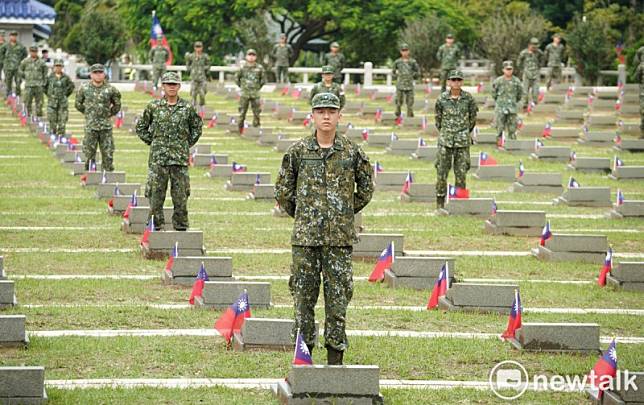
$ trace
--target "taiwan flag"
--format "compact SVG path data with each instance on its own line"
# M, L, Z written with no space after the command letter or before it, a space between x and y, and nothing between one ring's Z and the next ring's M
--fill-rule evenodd
M395 260L394 256L394 242L392 241L382 252L378 259L374 268L368 279L369 282L378 282L384 280L384 274L385 270L390 269L392 265Z
M384 172L384 168L380 162L376 161L374 167L374 173L376 174Z
M367 141L369 137L369 130L365 128L365 129L362 130L362 137L363 141Z
M491 215L496 215L497 211L497 204L495 198L492 203Z
M569 189L574 188L580 188L580 184L571 176L569 179L568 187Z
M412 177L411 172L408 171L406 178L401 191L401 194L408 194L410 190L411 186L411 185L413 181Z
M542 132L542 136L545 138L547 138L551 136L552 132L552 124L549 122L547 122Z
M120 196L121 194L118 184L116 184L113 193L113 197L108 200L108 206L109 208L113 208L114 204L114 197L116 196Z
M115 117L115 121L114 125L116 129L121 128L124 122L124 113L121 109L116 115Z
M138 204L137 193L135 189L130 200L130 201L123 215L123 219L128 219L131 212L132 208L137 206Z
M551 222L547 221L542 231L541 237L540 240L540 244L541 246L545 246L545 242L551 238L552 238L552 233L550 229L550 223Z
M216 113L214 113L209 121L207 126L208 128L212 128L217 125L217 120L218 118Z
M604 263L600 272L600 274L598 278L598 285L602 286L602 287L606 285L606 278L608 274L612 271L612 256L613 252L611 247L610 246L606 254Z
M236 332L240 330L246 318L251 317L248 295L246 290L244 290L237 299L216 322L214 326L226 340L229 344L235 331Z
M172 250L171 254L170 254L165 266L165 271L169 273L170 271L171 273L172 267L173 267L175 258L178 257L178 242L175 242L175 244Z
M206 281L210 281L208 275L206 271L204 263L202 262L196 278L192 288L191 294L189 298L189 303L194 306L195 298L198 297L202 297L203 289Z
M524 176L525 172L525 168L523 163L521 160L519 163L519 173L518 177L520 178Z
M209 166L211 169L215 167L218 164L216 159L215 155L211 155Z
M544 147L544 145L542 141L538 139L535 139L535 151L539 151L540 149L540 148Z
M446 262L442 267L438 277L435 283L433 288L428 302L427 309L433 309L438 307L439 298L445 295L449 287L449 267L448 262Z
M303 336L298 329L297 339L296 337L294 356L292 363L294 365L313 365L312 357L307 345L304 340Z
M485 152L480 152L479 155L479 166L493 166L497 165L497 161L491 156L487 153Z
M616 195L616 205L619 206L623 205L624 203L624 195L620 188L619 190L618 188Z
M448 185L448 195L449 199L469 199L470 195L469 191L468 189L455 186L451 185Z
M395 125L399 126L402 125L404 118L402 112L395 120Z
M617 134L616 135L614 139L614 143L617 145L621 145L622 141L621 135L619 133Z
M509 317L508 322L506 329L501 336L501 338L506 340L514 337L517 329L521 328L522 322L522 310L520 296L518 290L515 290L515 295Z
M575 162L576 160L576 153L575 151L571 151L569 158L570 163L571 162Z
M157 44L160 38L161 42L161 46L165 48L168 52L168 58L165 65L171 65L173 61L173 55L172 51L164 34L159 20L154 11L153 10L152 19L152 24L150 34L150 46L154 48Z
M618 166L619 167L624 166L624 162L619 158L616 156L614 156L613 166L613 170L616 170Z
M497 140L497 148L502 149L504 149L505 145L505 136L506 135L502 134L501 135Z
M418 141L418 147L423 147L427 146L427 144L425 140L421 137L420 137Z
M247 171L247 167L241 164L235 163L237 162L232 162L232 172L235 173L240 173L245 172Z
M149 234L155 231L154 222L154 216L151 216L148 224L144 232L140 241L141 246L145 246L147 245L149 241Z
M593 390L597 392L597 396L601 398L605 389L610 387L612 379L616 377L617 369L617 359L616 342L614 338L608 348L595 364L589 375L587 375L587 382L589 382Z
M381 122L383 112L381 108L377 108L375 114L375 121L379 122L380 120Z
M484 83L483 82L479 82L477 85L476 89L476 93L480 93L482 92L484 87Z

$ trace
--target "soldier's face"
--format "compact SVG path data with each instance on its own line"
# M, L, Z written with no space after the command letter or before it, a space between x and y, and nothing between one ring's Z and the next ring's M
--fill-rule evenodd
M281 44L285 44L286 42L286 37L280 37L280 42Z
M334 76L335 75L328 73L326 73L322 75L324 82L328 83L332 81Z
M176 83L164 83L166 84L162 84L163 90L166 95L170 97L176 97L180 89L180 84Z
M203 47L199 46L195 46L194 49L197 54L201 54L203 49Z
M446 44L451 45L454 43L454 39L452 38L446 38Z
M63 66L59 65L55 65L54 68L54 73L59 74L61 74L63 69Z
M246 58L247 62L252 63L254 63L256 61L257 57L255 54L247 54Z
M341 115L339 109L331 108L315 108L312 114L315 125L317 130L324 131L330 131L336 128Z
M401 55L403 58L407 58L409 55L409 50L407 49L405 49L400 51Z
M36 51L31 51L30 49L30 54L31 58L35 58L33 59L37 58L38 54L38 52Z
M555 37L554 36L553 41L555 45L559 45L560 41L561 43L561 38L559 37Z
M99 84L103 82L105 79L105 72L103 71L94 71L96 72L91 72L90 75L92 81Z
M330 48L332 53L337 53L339 49L338 47L332 47Z
M16 43L17 41L17 36L15 35L11 35L10 34L9 39L11 43Z
M508 77L512 76L513 72L513 69L511 68L504 68L504 74L507 78Z
M451 89L461 89L462 83L463 83L462 79L450 79L449 81Z

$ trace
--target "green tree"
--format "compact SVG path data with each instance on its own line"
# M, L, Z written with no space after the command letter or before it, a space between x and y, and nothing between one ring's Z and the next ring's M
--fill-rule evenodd
M408 44L413 44L412 51L414 57L418 62L422 70L425 74L429 72L430 68L438 66L440 62L436 57L437 52L442 43L439 39L444 38L446 34L453 31L453 27L447 23L444 19L439 18L435 12L427 15L421 19L418 19L408 24L401 35L401 40Z
M110 11L104 11L99 8L92 8L94 9L84 11L83 15L78 25L73 28L74 32L72 38L78 41L79 51L84 57L88 64L99 63L104 63L117 57L124 51L126 43L126 30L125 26L120 19L114 17L114 12Z
M48 41L51 47L56 48L61 48L71 52L78 52L78 49L71 49L64 43L75 25L77 25L80 20L86 0L60 0L55 3L54 8L56 12L56 19L52 29L52 34Z
M603 19L582 17L577 15L570 23L566 31L566 37L570 54L574 61L576 70L583 78L586 83L591 84L596 83L599 76L599 71L609 67L613 62L615 58L614 44L616 33L611 28L608 22Z

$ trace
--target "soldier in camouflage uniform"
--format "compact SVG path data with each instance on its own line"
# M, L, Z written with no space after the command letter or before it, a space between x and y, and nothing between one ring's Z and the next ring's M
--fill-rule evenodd
M640 113L641 122L640 127L640 138L644 138L644 60L642 60L639 65L636 71L636 79L639 84L639 91Z
M322 81L314 85L310 93L310 103L312 103L314 96L320 93L331 93L337 96L340 101L340 110L344 107L346 100L344 91L341 85L333 81L334 74L334 70L333 66L328 65L322 67Z
M640 63L644 61L644 46L641 46L636 52L634 56L634 61L633 59L634 66L638 67Z
M17 31L10 32L9 42L3 45L5 82L7 90L7 96L11 95L13 91L18 97L21 93L21 79L19 73L19 66L22 60L27 57L27 50L23 45L17 42Z
M330 46L330 52L324 55L323 61L323 65L328 65L333 66L334 70L334 82L342 85L342 73L341 73L345 66L346 60L344 55L339 51L340 47L337 42L333 42Z
M70 77L63 72L64 62L61 58L54 61L54 69L47 79L45 87L48 102L47 105L47 114L52 133L61 136L65 134L65 129L68 118L68 98L74 91L74 85Z
M265 70L261 64L256 63L257 56L255 49L249 49L246 54L246 63L241 67L236 76L236 82L241 90L239 109L240 114L238 123L240 132L241 133L243 129L245 119L249 104L253 112L253 127L260 127L260 117L261 109L259 92L266 80Z
M455 186L466 189L466 175L470 167L470 158L469 147L471 143L471 132L475 127L478 108L476 103L471 94L461 89L463 78L462 72L458 70L452 70L448 76L450 89L439 96L435 104L436 126L440 132L437 145L437 154L435 166L437 170L436 192L438 209L443 208L447 191L447 178L452 165L454 166Z
M152 64L152 82L155 89L159 88L158 87L159 81L163 75L166 71L166 62L170 56L168 50L162 46L162 41L163 37L160 37L157 42L156 46L152 47L149 52L148 57L149 60Z
M504 128L509 139L516 139L516 134L518 119L518 111L523 95L522 83L517 77L513 75L513 65L512 61L503 61L503 75L496 78L492 85L492 97L495 101L495 119L497 130L497 138L501 138Z
M187 53L185 57L187 70L190 72L191 82L191 93L192 105L203 107L205 104L205 99L207 91L207 75L210 68L210 60L209 55L203 52L203 46L202 42L198 41L194 43L194 53ZM197 104L197 98L199 98L199 104Z
M169 182L171 186L171 195L174 209L172 221L175 230L185 231L189 226L187 206L187 200L190 194L190 181L188 169L189 148L195 145L201 136L203 122L193 106L187 101L178 96L181 81L179 75L174 72L166 72L162 78L162 85L164 93L164 98L157 100L150 101L136 125L136 132L140 139L150 146L146 195L150 201L150 216L154 216L155 230L162 230L165 223L163 212L163 207Z
M85 135L83 141L83 152L86 158L85 169L89 169L90 162L96 162L97 145L101 147L101 155L102 169L109 172L114 170L113 161L114 145L112 133L112 122L111 117L116 115L121 109L121 94L116 88L108 83L105 78L105 67L101 64L95 64L90 67L90 82L82 84L76 95L75 106L78 111L85 115Z
M538 48L539 42L538 38L533 37L530 41L528 48L521 51L518 58L517 64L522 73L523 90L525 98L523 107L526 108L530 102L534 103L536 106L538 99L540 70L541 62L543 59L543 52Z
M396 82L396 109L395 114L398 118L401 114L402 102L406 102L408 117L413 117L414 93L414 80L420 79L420 69L416 60L409 57L409 46L401 43L400 50L401 57L396 60L393 64L392 74Z
M280 37L279 43L275 45L272 51L272 57L275 62L277 83L288 83L288 69L290 65L290 60L293 55L293 51L292 46L286 43L286 35L282 33Z
M48 70L45 63L38 55L38 48L34 46L29 47L30 56L21 61L19 68L19 76L25 80L25 102L28 114L31 116L43 117L43 94L44 88L47 78ZM32 107L35 103L35 109Z
M450 71L457 69L459 60L462 58L462 52L460 46L455 43L454 37L451 33L446 36L445 44L441 45L438 50L436 56L441 63L440 72L441 92L446 92L447 78Z
M294 300L295 319L294 332L300 330L309 349L313 349L315 332L314 310L319 293L321 273L325 302L325 342L329 365L341 365L348 342L345 331L347 307L353 295L352 262L352 247L357 241L354 225L354 215L362 210L370 201L374 190L373 170L364 151L352 141L335 131L340 117L340 101L334 94L320 93L313 98L312 113L316 129L315 133L302 139L289 148L283 158L275 188L275 197L280 206L295 220L291 239L292 249L292 262L289 288Z
M0 80L1 82L4 63L4 57L5 51L4 47L5 41L5 32L4 30L0 30Z
M544 56L548 69L547 88L550 88L554 79L555 84L557 84L561 81L562 75L562 64L564 56L564 46L561 42L561 35L557 33L553 35L553 42L547 45L545 49L545 56Z

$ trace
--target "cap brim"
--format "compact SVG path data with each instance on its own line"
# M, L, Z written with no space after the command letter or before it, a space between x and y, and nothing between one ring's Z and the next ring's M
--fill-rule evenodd
M331 104L322 104L324 105L319 105L312 107L312 109L327 108L338 109L339 111L340 107L339 106Z
M180 81L176 81L172 80L174 81L165 81L161 83L163 84L181 84L181 82Z

